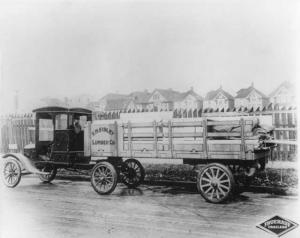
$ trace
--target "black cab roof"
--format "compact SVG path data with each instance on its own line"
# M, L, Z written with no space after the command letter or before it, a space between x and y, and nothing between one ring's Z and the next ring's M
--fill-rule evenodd
M34 109L33 112L36 113L77 113L88 114L92 114L92 111L88 109L78 107L74 108L68 108L56 106L47 106L49 107L45 107Z

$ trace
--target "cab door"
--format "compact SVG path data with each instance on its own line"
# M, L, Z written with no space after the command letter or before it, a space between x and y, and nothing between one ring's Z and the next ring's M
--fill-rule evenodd
M55 123L54 138L52 148L52 153L51 160L57 163L71 163L69 154L70 134L71 130L69 129L68 128L68 114L58 114L56 115L55 116Z

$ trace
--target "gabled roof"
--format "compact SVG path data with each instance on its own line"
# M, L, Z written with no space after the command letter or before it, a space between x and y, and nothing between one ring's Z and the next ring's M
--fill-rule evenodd
M207 93L205 99L206 100L212 100L219 94L217 93L222 93L223 95L229 99L234 99L234 97L230 94L222 89L222 87L218 88L220 89L214 90L213 90Z
M249 86L251 87L241 89L237 92L237 96L234 98L244 98L246 97L254 90L260 95L264 98L267 98L267 96L258 90L253 87L253 85Z
M182 98L182 93L181 93L177 91L175 91L171 89L156 89L152 92L151 96L152 95L156 92L159 92L166 100L167 101L176 101L180 100L181 96Z
M195 92L193 91L195 90L191 89L184 93L181 93L181 97L178 101L184 100L188 95L192 95L193 96L198 100L203 100L203 97L202 97Z
M124 99L121 98L117 99L113 99L107 100L106 106L105 107L105 111L120 110L122 110L126 108L130 100L128 97Z
M123 94L114 93L110 93L106 95L99 100L111 100L120 99L124 99L128 98L128 96Z
M284 87L291 91L294 91L294 86L291 82L287 81L285 81L279 85L275 90L270 93L269 97L271 97L275 95L280 88Z
M133 92L128 96L132 99L130 100L133 101L136 103L148 103L148 101L151 95L148 91L135 91L137 92Z

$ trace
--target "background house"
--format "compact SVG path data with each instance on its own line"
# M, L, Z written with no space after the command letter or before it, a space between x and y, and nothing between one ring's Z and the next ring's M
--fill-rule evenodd
M237 108L242 108L240 107L251 109L252 107L255 111L258 108L262 108L268 105L269 101L266 95L265 95L261 92L255 88L253 84L251 84L251 86L247 88L240 89L237 93L237 95L234 100L234 106Z
M155 89L150 96L149 100L148 101L147 108L148 110L161 111L173 110L174 106L174 102L180 100L181 96L181 93L173 90L171 89Z
M134 92L128 95L129 99L129 102L126 109L132 111L140 111L145 110L147 109L148 101L151 95L147 90L143 91L140 91Z
M193 109L199 109L203 107L203 99L201 96L194 92L193 88L190 89L190 90L186 92L181 94L181 98L178 100L174 102L174 109L188 109L186 110Z
M295 85L287 81L285 81L276 88L269 96L269 101L275 105L277 104L281 106L288 106L295 105L296 103L296 98Z
M204 100L203 104L203 108L205 109L210 108L208 109L218 110L216 109L222 110L222 109L226 110L228 109L232 109L234 105L234 97L230 94L222 89L222 87L219 88L219 89L212 91L208 92Z
M112 93L110 93L103 97L97 102L97 106L95 108L96 111L117 111L126 109L127 106L129 102L129 98L127 95Z

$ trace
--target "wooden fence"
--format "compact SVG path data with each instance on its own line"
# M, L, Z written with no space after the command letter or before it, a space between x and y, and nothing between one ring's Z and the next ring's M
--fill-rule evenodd
M13 152L19 152L23 151L25 145L32 143L34 143L35 139L34 128L34 120L32 114L24 114L22 115L12 115L4 116L0 117L0 127L1 131L0 142L0 147L1 153L5 153L10 151Z

